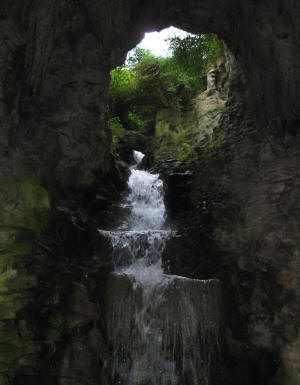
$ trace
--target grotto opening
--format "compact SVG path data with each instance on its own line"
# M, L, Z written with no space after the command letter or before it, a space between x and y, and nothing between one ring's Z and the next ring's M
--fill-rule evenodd
M156 30L173 25L195 34L214 33L225 42L231 52L217 70L224 82L226 100L219 107L220 119L197 151L197 156L190 162L165 159L150 172L159 174L165 186L165 202L168 215L176 227L177 235L167 241L162 256L162 264L167 274L184 276L189 280L215 279L221 283L222 317L222 360L218 364L221 371L210 379L212 385L259 384L298 385L300 381L299 362L299 296L300 141L299 137L300 47L300 5L298 1L191 0L187 2L163 0L93 1L71 0L13 1L1 0L0 17L0 305L0 383L19 385L56 385L109 384L112 370L111 331L107 331L109 302L119 291L114 289L110 241L97 230L110 230L108 225L115 222L118 203L127 186L128 168L111 154L111 133L107 121L107 111L110 70L123 62L127 52L137 44L145 31ZM207 127L212 121L202 108L207 105L207 93L197 96L199 114L195 116ZM159 113L160 128L165 127L169 119L182 119L169 109ZM124 278L122 284L130 299L130 282Z

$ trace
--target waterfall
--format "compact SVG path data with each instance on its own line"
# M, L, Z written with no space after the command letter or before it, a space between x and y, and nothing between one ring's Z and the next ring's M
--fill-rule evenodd
M143 157L142 153L134 151L135 165L131 167L131 173L128 181L129 193L121 206L129 212L118 228L112 231L99 230L101 234L110 239L112 247L112 258L116 271L110 275L108 286L107 313L108 336L112 351L110 366L113 384L128 385L209 385L211 361L219 342L220 319L219 308L219 284L217 280L200 281L177 276L163 274L161 258L166 243L175 233L165 225L165 207L163 197L163 184L158 175L137 168Z

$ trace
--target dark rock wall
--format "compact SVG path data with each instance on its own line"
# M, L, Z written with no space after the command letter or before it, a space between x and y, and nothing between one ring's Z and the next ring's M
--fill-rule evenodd
M299 90L299 5L291 0L288 5L283 1L267 2L214 1L210 2L192 1L184 5L179 1L148 2L136 1L123 3L119 1L105 2L49 0L29 2L16 2L12 5L2 0L1 13L2 42L1 47L1 99L4 110L2 136L4 144L10 138L20 151L26 152L25 157L51 171L51 177L68 186L85 187L93 183L95 170L107 171L109 167L108 150L111 136L106 128L105 119L109 70L114 66L121 63L126 52L135 45L142 36L142 31L153 28L161 28L172 24L193 32L215 32L224 39L242 66L249 84L247 104L254 116L266 125L276 125L281 129L283 123L285 129L295 129L300 118L299 104L296 103ZM98 147L107 149L99 152Z
M300 6L298 0L196 1L161 1L21 0L10 1L0 0L0 125L1 289L1 298L14 310L1 317L1 333L12 336L10 341L3 342L0 370L5 381L16 384L57 383L63 384L74 381L73 368L79 368L78 383L98 384L100 375L96 370L87 380L76 356L80 349L88 349L91 358L97 355L99 365L103 365L104 349L97 352L92 335L104 346L97 330L101 329L101 320L94 318L95 309L101 314L101 305L96 298L103 290L105 279L94 277L104 283L100 288L92 283L81 285L85 274L90 278L92 270L106 271L99 261L90 257L94 249L77 247L79 258L73 258L67 251L78 228L85 232L94 231L98 223L86 225L88 221L81 211L93 209L99 222L103 221L108 199L118 184L119 174L110 155L110 133L106 125L107 95L110 68L121 63L127 51L139 42L143 31L174 25L192 32L214 32L224 39L241 66L242 75L233 75L229 94L227 124L229 139L220 154L206 162L206 169L194 169L195 180L191 182L191 195L186 201L186 206L203 208L203 200L219 207L207 220L216 254L225 259L227 275L223 276L227 293L233 297L228 314L230 353L240 370L239 381L250 384L255 383L255 377L246 375L258 367L260 384L273 383L299 385L298 297L299 263L299 166L300 76ZM91 302L88 326L79 329L68 321L59 322L62 309L73 308L64 305L65 288L59 288L54 300L47 284L38 296L47 308L61 298L52 327L43 323L48 313L39 312L42 307L30 296L21 296L16 305L6 287L31 294L28 288L39 286L38 276L47 282L50 256L56 234L64 246L55 253L58 266L69 274L71 283L66 290L79 292ZM35 252L39 263L24 259L24 250L14 250L9 242L20 246L20 230L28 241L41 236L46 211L51 224L56 223L53 239L46 244L39 239L39 249L48 250L48 257L39 258L41 252ZM181 263L182 271L189 276L200 257L191 248L190 267ZM29 315L39 323L33 335L24 323L31 324ZM202 239L200 229L203 224L195 220L195 239ZM35 276L20 284L19 280L26 269ZM33 301L38 304L28 314L21 309ZM217 261L209 265L211 275L218 274ZM18 319L22 321L23 332L14 330ZM68 227L57 213L62 211L68 218ZM15 260L8 265L3 261L9 254ZM221 187L211 199L211 192L216 185ZM60 278L55 268L49 276ZM19 349L24 350L24 359L17 355ZM88 360L86 367L97 363ZM8 360L7 350L14 353ZM25 340L30 350L23 349Z
M80 188L90 186L94 181L94 173L98 168L103 174L109 170L109 157L110 135L106 127L105 119L106 101L106 91L108 87L109 58L104 58L102 46L96 38L89 18L76 2L54 2L37 2L28 19L28 34L30 38L26 45L25 68L26 74L25 83L22 88L19 106L20 119L17 137L17 146L23 147L25 143L29 142L26 155L34 165L40 162L41 166L46 169L46 175L51 174L50 184L53 178L64 188Z
M248 88L241 68L228 53L226 66L229 71L228 91L229 99L220 127L215 129L210 146L203 145L199 150L199 160L189 165L178 162L163 163L159 168L167 183L166 198L171 220L175 222L179 230L178 236L169 242L164 254L164 265L168 272L201 279L219 278L223 284L224 317L227 323L226 337L228 350L224 364L233 376L228 383L261 384L277 383L298 384L299 336L299 197L299 132L292 130L273 130L255 122L255 115L250 113L243 99ZM212 128L215 121L211 120Z
M224 316L227 324L226 336L228 352L224 357L224 364L234 376L228 383L261 384L278 383L299 384L298 362L299 358L299 198L299 136L285 136L285 142L257 131L253 131L241 140L239 136L224 140L221 145L204 153L196 163L188 168L169 165L163 172L167 186L167 200L169 211L179 230L178 236L170 240L164 254L164 266L168 272L201 279L216 277L223 283Z

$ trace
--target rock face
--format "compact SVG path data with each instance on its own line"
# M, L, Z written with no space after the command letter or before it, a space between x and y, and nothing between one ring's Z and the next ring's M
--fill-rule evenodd
M215 68L211 68L207 75L207 87L206 91L200 93L193 99L188 102L183 111L176 107L164 108L156 112L155 134L153 141L152 155L155 163L164 159L173 158L173 159L190 161L198 157L197 150L206 145L213 147L215 143L216 132L224 131L223 123L228 87L228 72L226 69L229 63L228 57L232 62L233 60L224 44L224 50L227 54L228 58L226 60L226 55L215 63Z
M289 384L299 384L298 367L295 360L299 343L299 297L298 234L299 228L294 214L299 212L299 202L295 195L299 193L299 187L289 188L289 181L299 179L298 163L300 154L290 152L288 161L266 151L267 147L260 144L258 132L249 139L248 145L242 146L239 141L231 140L230 144L211 150L210 156L199 160L197 165L188 173L183 170L173 170L165 179L169 187L167 191L169 195L167 199L173 219L182 225L178 237L169 242L164 258L167 271L202 279L213 277L220 279L224 285L224 299L227 318L227 339L229 351L233 365L237 364L241 367L236 369L236 378L247 384L264 383L271 378L278 384L284 381ZM258 151L260 155L256 169L249 169L249 163L255 159ZM282 148L281 144L273 142L271 148ZM251 367L255 368L255 378L251 377ZM247 382L244 377L247 372ZM234 155L231 148L235 148Z
M82 339L91 340L95 329L100 330L103 318L101 302L95 296L104 291L105 275L110 269L109 261L104 262L105 246L96 253L95 229L97 221L87 219L93 210L99 223L104 220L108 197L115 196L112 192L121 187L119 169L110 156L110 134L105 120L110 69L122 62L127 51L136 45L144 31L173 25L195 33L214 32L224 39L239 64L239 70L231 71L226 118L226 140L205 159L200 159L192 173L182 173L187 180L185 187L185 213L192 211L194 222L187 221L190 227L190 242L178 242L186 257L176 261L176 250L171 268L189 276L218 278L224 281L228 311L226 323L229 354L228 370L238 374L238 379L227 383L298 385L300 381L299 364L299 193L300 59L300 5L298 0L255 1L251 0L174 1L162 0L141 1L23 0L0 0L0 161L1 257L0 294L5 310L0 319L0 373L4 384L62 384L77 365L72 359L81 348ZM100 318L74 330L67 319L65 298L82 284L89 289L80 288L97 309ZM99 384L98 371L87 378L78 376L78 383ZM96 348L91 341L85 346L92 358ZM83 336L72 352L71 345L77 334ZM98 356L101 366L105 359L104 346ZM175 173L176 187L180 184L181 176ZM85 365L92 367L95 363L91 358ZM45 240L44 232L47 228L50 232Z
M198 96L196 105L199 112L198 121L205 116L205 124L198 125L198 137L210 133L212 140L202 142L197 150L198 160L188 164L176 161L162 162L159 168L165 179L169 215L179 228L178 236L169 241L164 257L164 265L168 272L200 279L219 278L225 286L223 295L227 317L227 351L233 377L228 383L269 383L270 379L276 383L299 384L299 373L295 358L299 356L299 310L299 271L298 260L299 248L298 237L299 223L291 211L299 212L299 201L294 194L298 195L299 134L285 134L284 142L269 131L259 132L253 125L249 128L246 116L240 116L237 109L233 126L235 130L228 132L232 103L231 95L237 96L244 85L243 75L237 64L229 56L225 66L232 68L229 78L229 102L216 123L213 115L208 116L204 113L207 106L211 108L210 98L219 99L212 79L207 91ZM295 141L295 148L290 142Z
M231 110L227 108L220 121L222 130L216 125L213 118L207 120L207 126L203 127L203 133L207 133L207 127L213 132L215 147L202 145L199 151L199 159L190 165L178 162L172 162L161 167L167 187L167 201L170 216L180 229L177 237L169 241L164 257L164 264L168 272L201 279L216 277L225 285L224 300L227 313L227 333L228 355L232 361L232 367L237 383L269 383L270 379L276 383L299 384L299 371L296 362L299 358L299 223L298 216L300 205L298 197L299 191L299 133L285 134L284 141L271 133L243 127L245 121L237 114L235 118L241 125L240 130L229 134L224 131L224 122L228 121ZM237 95L242 81L242 73L235 66L229 85L231 94ZM200 109L208 103L204 92L199 100ZM255 369L255 378L251 373L251 367Z
M299 49L299 5L292 1L289 6L279 1L271 5L266 1L260 3L235 1L225 2L191 2L188 7L175 0L170 7L167 1L146 3L112 1L108 3L102 2L70 2L62 0L46 0L42 2L16 1L13 6L3 0L1 10L1 58L1 68L2 154L8 146L13 146L41 171L64 186L85 187L93 183L96 171L106 172L109 168L109 156L110 134L106 128L105 117L107 87L110 68L121 63L127 50L136 44L145 30L174 24L195 33L214 32L224 39L244 70L248 82L247 105L255 119L262 124L293 129L297 127L300 114L297 104Z

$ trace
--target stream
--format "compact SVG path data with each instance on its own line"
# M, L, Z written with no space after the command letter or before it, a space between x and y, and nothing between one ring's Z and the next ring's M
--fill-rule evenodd
M163 273L161 257L167 241L177 234L166 225L166 211L164 203L163 184L158 174L152 174L144 170L139 170L138 166L144 155L134 150L135 163L132 167L128 183L129 193L120 206L128 212L119 227L111 231L98 230L99 232L110 240L112 247L112 256L115 272L111 274L108 285L108 302L107 319L109 342L111 349L111 360L109 364L112 384L129 385L209 385L212 359L218 350L220 335L220 289L218 280L202 281Z

